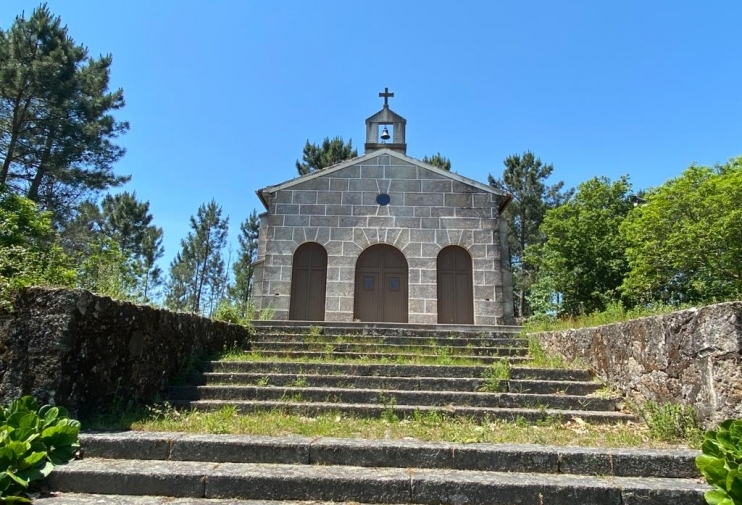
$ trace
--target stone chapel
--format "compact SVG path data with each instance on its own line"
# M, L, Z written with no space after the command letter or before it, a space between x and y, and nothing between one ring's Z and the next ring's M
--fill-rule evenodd
M388 98L395 96L386 89L378 95L384 98L384 108L367 119L364 155L256 192L267 210L260 217L258 260L254 272L253 299L258 310L271 309L276 320L388 322L424 324L490 325L513 324L512 284L507 247L507 224L501 216L512 196L481 183L406 156L406 119L389 109Z

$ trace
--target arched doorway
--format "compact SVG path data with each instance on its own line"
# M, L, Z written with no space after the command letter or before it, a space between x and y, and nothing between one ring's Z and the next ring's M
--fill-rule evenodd
M366 322L399 322L406 323L408 319L408 266L404 255L397 249L389 245L377 244L366 249L359 257L356 264L354 310L354 318Z
M325 302L327 267L327 253L323 246L316 243L309 242L298 247L294 254L292 268L291 294L289 316L289 320L323 321L325 313Z
M442 324L474 324L473 305L472 266L471 256L464 248L457 246L448 246L441 250L437 259L437 290L438 322Z

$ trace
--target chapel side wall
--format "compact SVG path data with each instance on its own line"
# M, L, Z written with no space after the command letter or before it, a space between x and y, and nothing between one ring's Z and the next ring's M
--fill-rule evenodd
M328 261L325 319L329 321L351 321L353 317L355 263L361 252L371 245L380 243L392 245L404 253L409 266L409 323L437 324L437 255L444 246L459 245L472 255L475 323L485 325L504 324L505 311L499 237L499 206L503 198L387 155L380 155L361 164L350 166L323 177L315 178L274 193L270 205L262 287L263 307L270 306L275 310L274 319L288 319L293 252L303 242L317 242L327 249ZM378 193L388 193L392 201L387 207L376 204Z

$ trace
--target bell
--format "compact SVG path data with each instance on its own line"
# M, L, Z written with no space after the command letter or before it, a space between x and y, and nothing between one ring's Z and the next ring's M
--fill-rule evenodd
M385 141L390 139L391 138L387 128L385 126L381 134L380 138Z

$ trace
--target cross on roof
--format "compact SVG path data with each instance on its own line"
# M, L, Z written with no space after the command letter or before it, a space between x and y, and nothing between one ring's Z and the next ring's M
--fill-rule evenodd
M385 87L385 91L383 93L379 93L379 97L383 97L384 99L384 108L388 107L388 98L393 97L394 97L394 93L392 92L391 94L388 90L388 87Z

